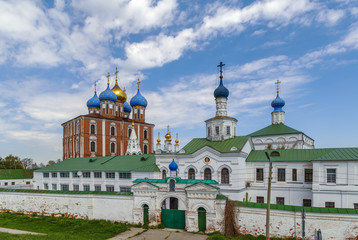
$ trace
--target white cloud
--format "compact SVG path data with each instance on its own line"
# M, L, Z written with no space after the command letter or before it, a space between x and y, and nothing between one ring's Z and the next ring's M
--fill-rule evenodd
M326 9L328 10L323 10L319 12L317 17L318 21L325 23L327 25L331 26L337 24L337 22L343 18L345 14L345 12L344 10L340 10Z

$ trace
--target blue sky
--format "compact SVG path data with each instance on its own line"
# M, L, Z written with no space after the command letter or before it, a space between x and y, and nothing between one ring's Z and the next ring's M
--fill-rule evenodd
M358 1L340 0L316 1L300 0L232 1L147 0L121 1L109 0L104 2L92 0L64 1L0 1L0 158L10 154L32 158L38 163L62 157L62 123L76 116L87 113L86 102L93 94L93 83L98 80L98 92L104 91L107 72L113 73L119 67L120 86L126 88L129 99L135 94L137 77L142 80L141 91L148 101L147 121L155 124L155 137L160 132L163 137L167 124L171 126L172 134L178 133L181 147L192 138L205 136L205 120L215 115L214 90L218 84L218 62L223 61L226 65L224 71L224 83L229 90L228 111L229 115L238 119L237 135L245 135L271 124L271 102L275 97L275 82L278 78L282 82L280 95L285 101L286 125L302 131L314 139L316 147L358 147L357 109Z

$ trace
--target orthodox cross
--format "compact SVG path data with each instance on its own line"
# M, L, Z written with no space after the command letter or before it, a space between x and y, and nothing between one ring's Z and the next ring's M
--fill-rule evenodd
M138 89L139 91L139 86L141 82L138 77L137 83Z
M226 65L222 63L224 62L220 62L220 64L216 66L219 67L220 67L220 79L224 78L223 77L222 72L223 74L222 67Z
M94 84L95 94L96 92L96 81Z
M115 73L116 77L116 81L117 81L117 77L118 71L119 73L117 66L116 69Z
M107 83L109 86L109 79L110 75L108 71L107 80L108 78L108 83Z
M279 93L279 84L282 83L278 80L274 83L278 86L276 86L277 90L277 93Z

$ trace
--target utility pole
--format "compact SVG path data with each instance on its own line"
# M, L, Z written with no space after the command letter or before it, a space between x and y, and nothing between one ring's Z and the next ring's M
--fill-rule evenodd
M267 204L266 223L266 239L269 240L270 238L270 211L271 193L271 189L272 171L272 162L270 157L280 157L280 153L278 151L274 151L269 154L268 151L265 151L266 156L269 162L269 174L268 183L267 200Z

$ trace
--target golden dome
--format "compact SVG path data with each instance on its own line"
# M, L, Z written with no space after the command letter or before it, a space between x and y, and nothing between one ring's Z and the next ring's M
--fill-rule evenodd
M113 93L117 96L117 102L123 103L127 100L127 96L125 92L119 87L117 79L116 80L115 86L111 89Z

